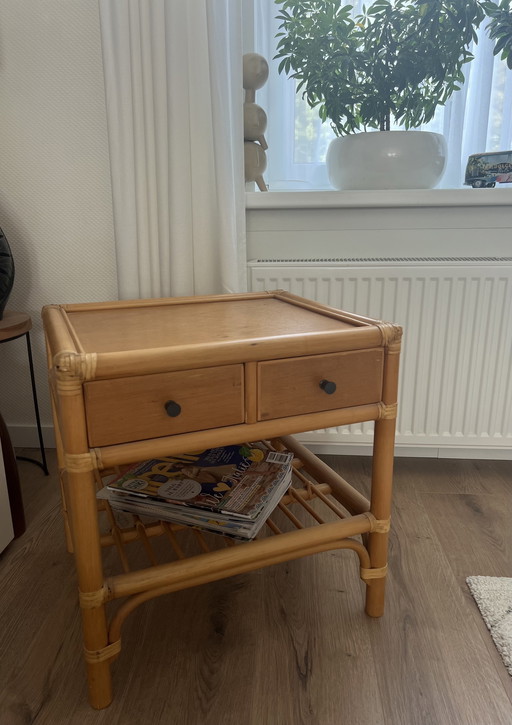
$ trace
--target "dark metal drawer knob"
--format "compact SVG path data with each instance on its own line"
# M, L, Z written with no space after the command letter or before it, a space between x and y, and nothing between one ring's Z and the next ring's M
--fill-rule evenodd
M329 394L333 394L336 390L336 385L334 382L330 381L324 379L324 380L320 381L319 385L322 390L326 393Z
M181 406L177 402L173 401L167 401L164 406L168 416L172 417L176 417L180 415L181 411Z

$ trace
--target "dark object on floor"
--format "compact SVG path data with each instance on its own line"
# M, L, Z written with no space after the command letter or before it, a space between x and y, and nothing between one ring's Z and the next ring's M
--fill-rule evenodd
M0 228L0 321L3 317L3 313L14 283L15 269L14 262L8 242L2 230Z
M30 338L30 331L32 327L32 322L30 316L25 313L9 310L5 310L5 314L0 321L0 344L6 343L24 336L26 341L32 392L41 456L41 462L35 459L18 456L18 459L32 462L39 466L44 472L48 476L48 471L38 404L37 394L33 361Z
M0 415L0 439L5 470L9 500L14 532L14 536L17 537L24 533L26 526L18 470L14 452L8 431L2 416Z

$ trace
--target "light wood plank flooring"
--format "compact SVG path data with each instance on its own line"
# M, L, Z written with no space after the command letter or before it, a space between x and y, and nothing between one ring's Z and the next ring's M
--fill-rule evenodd
M82 661L76 591L72 558L65 551L55 474L47 479L34 465L20 461L28 530L0 556L0 725L146 725L454 725L510 725L512 721L512 680L504 667L465 584L465 576L476 574L512 576L512 465L508 462L446 461L431 459L397 459L387 609L384 618L374 621L363 614L363 586L358 577L356 556L348 551L325 553L164 597L143 605L129 618L123 632L123 652L113 667L115 699L109 709L97 713L88 707ZM367 457L324 457L360 490L366 490L371 462ZM49 465L56 472L52 451Z

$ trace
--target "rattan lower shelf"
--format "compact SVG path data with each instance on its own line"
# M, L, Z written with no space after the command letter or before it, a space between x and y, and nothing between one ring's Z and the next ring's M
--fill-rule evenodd
M369 510L370 504L358 491L290 436L265 442L268 447L275 450L291 449L294 453L292 484L254 541L242 542L182 525L113 510L105 499L98 502L102 548L115 550L118 556L116 562L109 556L104 563L105 586L94 594L81 595L81 606L96 606L117 599L126 598L109 622L109 644L101 650L88 654L94 661L111 660L119 651L122 624L128 615L143 602L158 596L284 561L334 549L351 549L358 555L361 578L368 584L374 579L385 576L385 570L371 568L366 534L373 531L386 532L389 527L389 521L377 521ZM119 471L114 469L96 472L98 489L103 486L105 478Z

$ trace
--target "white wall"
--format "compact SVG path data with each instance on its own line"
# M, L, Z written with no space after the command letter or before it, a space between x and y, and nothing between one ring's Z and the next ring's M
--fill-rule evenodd
M47 390L43 340L40 322L40 309L44 304L117 298L117 290L104 90L97 2L90 0L0 0L0 224L11 246L16 266L15 284L7 307L27 312L33 318L34 330L32 335L43 424L48 427L51 421ZM24 339L0 345L0 409L10 429L14 444L22 445L37 440L32 429L34 421ZM32 438L24 437L28 425Z

